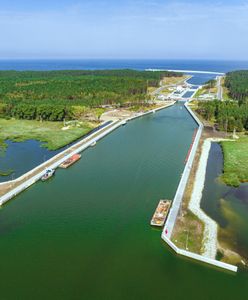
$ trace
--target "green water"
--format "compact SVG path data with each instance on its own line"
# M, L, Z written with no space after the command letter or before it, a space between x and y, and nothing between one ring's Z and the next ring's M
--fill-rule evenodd
M81 299L92 300L105 299L109 300L132 299L247 299L248 289L248 275L244 271L234 275L176 256L160 238L161 232L150 227L150 219L160 198L173 198L183 169L183 163L190 145L194 129L196 125L183 107L178 105L154 114L135 120L120 128L83 153L81 160L68 170L59 170L51 181L46 183L38 183L3 207L0 213L0 299Z

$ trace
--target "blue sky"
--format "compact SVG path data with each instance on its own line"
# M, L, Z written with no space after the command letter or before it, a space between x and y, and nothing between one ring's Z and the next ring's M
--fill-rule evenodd
M90 0L79 1L67 0L0 0L0 58L152 58L156 59L163 58L218 59L231 59L248 60L248 1L232 0L221 1L205 0L198 1L194 0L124 0Z

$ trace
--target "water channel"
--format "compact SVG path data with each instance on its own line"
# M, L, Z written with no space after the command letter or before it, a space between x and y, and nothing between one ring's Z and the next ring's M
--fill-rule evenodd
M246 299L248 292L248 273L241 271L235 275L176 256L161 239L161 231L150 227L149 221L160 198L173 199L183 169L184 163L196 124L182 105L178 104L162 111L137 119L120 128L103 139L94 147L83 152L81 160L69 169L57 171L53 179L45 183L39 182L4 206L0 213L0 247L1 251L0 270L1 299L86 299L93 300L108 299L112 300L167 299L240 299Z

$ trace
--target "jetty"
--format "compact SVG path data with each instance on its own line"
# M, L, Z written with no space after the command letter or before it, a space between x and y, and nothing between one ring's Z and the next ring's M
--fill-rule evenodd
M197 132L194 133L191 146L185 162L185 167L180 181L168 216L161 236L164 241L178 254L195 260L199 262L204 263L237 273L238 267L233 265L219 261L210 257L194 253L187 250L181 249L176 246L171 239L171 238L176 221L178 215L182 204L184 194L193 164L202 133L203 129L203 125L188 105L188 102L185 102L185 107L198 125Z
M81 140L65 150L54 156L50 159L43 163L16 179L9 181L0 183L0 206L1 206L28 188L42 178L46 172L47 169L55 169L68 160L74 155L80 153L90 147L96 145L97 141L103 138L118 128L130 121L137 118L141 117L145 115L151 114L155 111L159 111L175 104L175 101L170 102L172 103L168 103L155 109L147 111L143 113L138 113L131 117L112 121L108 121L102 125L96 130Z

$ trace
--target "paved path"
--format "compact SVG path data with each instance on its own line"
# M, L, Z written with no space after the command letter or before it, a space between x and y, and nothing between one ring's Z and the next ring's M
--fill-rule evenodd
M217 83L217 90L218 88L217 95L217 99L221 101L223 100L223 89L221 84L222 76L218 76L216 77Z
M16 179L12 181L0 183L0 206L7 202L9 200L14 197L18 194L23 191L36 182L43 176L47 168L55 169L62 163L70 157L75 154L81 152L90 146L94 142L99 140L119 127L123 124L130 120L146 115L173 105L175 102L171 102L150 111L143 113L135 114L131 117L125 119L117 120L109 124L88 136L82 140L56 155L47 161L28 172Z
M197 149L200 139L202 132L203 126L199 119L195 116L191 109L188 106L186 102L185 106L186 108L196 121L199 125L195 139L191 149L191 151L186 164L177 190L175 196L173 200L173 203L164 228L163 232L170 240L176 221L182 202L185 190L188 180L192 167Z

